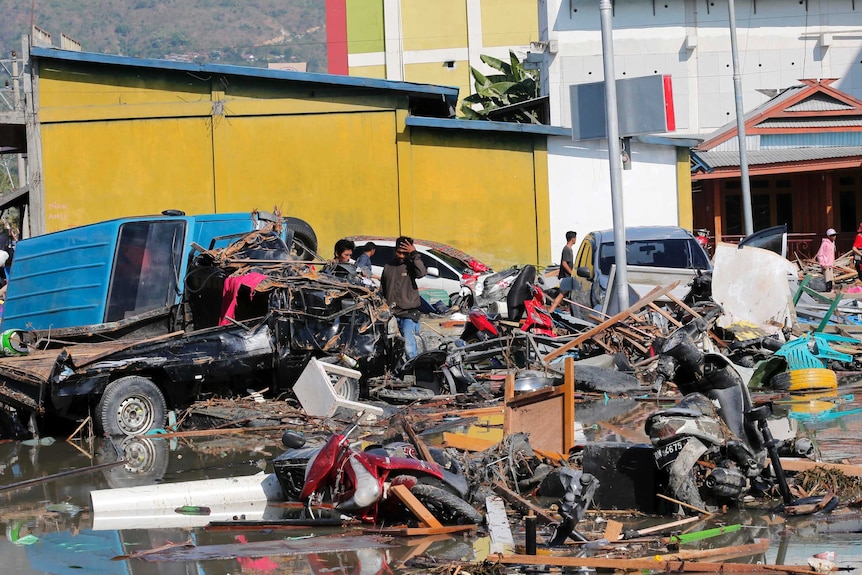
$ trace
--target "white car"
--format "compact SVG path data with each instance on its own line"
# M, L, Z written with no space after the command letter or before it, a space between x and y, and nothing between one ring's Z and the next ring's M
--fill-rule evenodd
M490 273L491 269L468 254L450 246L432 241L414 239L414 245L419 253L427 269L426 276L417 280L417 285L422 296L429 302L441 300L448 304L450 299L462 292L462 287L473 285L480 275ZM359 257L366 242L373 242L376 246L375 254L371 257L373 275L379 280L384 265L394 259L396 237L354 236L347 238L355 242L356 248L353 253L353 260Z

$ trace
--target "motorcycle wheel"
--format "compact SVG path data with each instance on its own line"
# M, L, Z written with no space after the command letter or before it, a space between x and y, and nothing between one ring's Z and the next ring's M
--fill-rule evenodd
M681 506L682 513L687 514L693 513L693 508L705 510L706 506L699 491L697 473L697 461L706 451L705 446L696 439L690 439L668 470L668 487L669 495L678 501L686 504L691 507Z
M415 485L411 490L412 494L444 524L482 524L483 516L471 505L459 497L443 489L430 485L420 483Z

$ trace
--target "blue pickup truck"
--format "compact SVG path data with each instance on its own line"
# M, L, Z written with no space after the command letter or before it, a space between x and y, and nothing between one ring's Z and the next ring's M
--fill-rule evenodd
M277 394L289 390L311 357L332 361L353 357L363 374L375 375L385 369L386 360L399 354L388 351L387 309L381 297L352 273L319 273L316 264L324 264L316 254L316 236L304 220L275 217L264 220L244 214L189 216L170 211L164 215L117 219L20 241L1 327L6 345L12 347L0 361L0 438L21 435L26 421L38 428L53 419L80 421L91 414L100 433L111 435L140 435L165 424L167 411L183 408L200 396L233 395L254 388ZM360 397L359 382L350 380L336 387L336 393L352 401ZM16 346L9 344L9 333L15 333Z
M128 320L181 302L183 289L182 283L197 247L208 249L223 247L238 236L260 227L277 216L263 212L191 215L168 209L160 215L120 218L25 239L18 243L13 271L14 278L8 285L0 328L5 335L3 344L9 346L9 337L15 330L64 332L72 328L84 327L87 332L115 329L121 331L124 322L140 326L140 322ZM288 246L296 239L302 253L317 250L316 236L309 223L297 218L285 218L282 233Z

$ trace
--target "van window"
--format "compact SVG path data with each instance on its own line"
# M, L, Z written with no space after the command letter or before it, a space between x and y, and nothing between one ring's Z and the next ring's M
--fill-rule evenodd
M178 292L181 252L184 241L186 222L182 221L165 221L137 222L124 224L120 227L109 287L105 322L116 321L175 303Z
M694 239L661 239L657 240L626 241L626 257L628 265L654 267L663 267L681 269L709 269L709 262L707 256ZM615 262L615 250L613 241L600 245L599 264L602 275L609 275L611 267Z

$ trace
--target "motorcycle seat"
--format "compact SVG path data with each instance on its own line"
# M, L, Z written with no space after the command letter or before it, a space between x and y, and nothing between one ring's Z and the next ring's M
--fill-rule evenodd
M486 316L488 320L492 322L498 321L502 318L500 313L488 313Z

